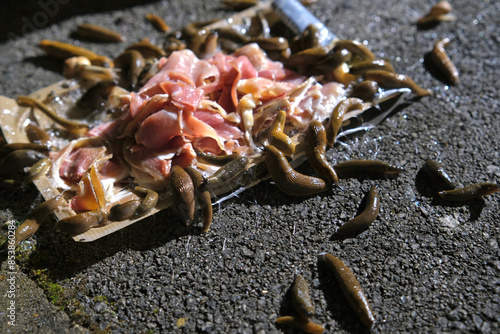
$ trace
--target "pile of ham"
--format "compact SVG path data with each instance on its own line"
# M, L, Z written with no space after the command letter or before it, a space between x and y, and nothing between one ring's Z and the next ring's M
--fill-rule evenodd
M256 44L248 44L231 55L219 53L205 59L198 59L191 50L174 51L168 58L161 58L157 63L157 72L137 91L120 96L121 115L112 121L93 127L84 137L73 141L65 148L52 155L53 165L49 175L57 188L71 189L76 192L70 203L75 212L108 207L116 202L117 189L133 183L161 192L168 188L170 171L173 165L196 168L205 176L212 174L220 167L198 163L197 154L203 153L217 156L235 154L257 160L262 154L262 146L266 141L265 134L280 109L287 112L286 131L290 136L301 132L312 119L323 120L329 117L332 110L345 95L344 85L334 82L320 84L313 78L305 77L285 68L282 63L270 60Z

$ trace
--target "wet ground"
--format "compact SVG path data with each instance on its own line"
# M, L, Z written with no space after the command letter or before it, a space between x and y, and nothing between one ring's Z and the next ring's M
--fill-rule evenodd
M397 71L410 76L434 94L414 102L369 132L346 138L327 153L331 163L352 159L381 159L404 168L405 172L396 179L350 178L341 180L341 189L306 198L293 198L280 193L273 183L264 183L216 207L212 230L204 235L185 229L172 211L167 211L92 243L76 243L56 230L53 221L22 246L17 260L24 265L10 270L4 252L0 280L0 331L4 333L37 332L170 332L255 333L293 332L275 324L276 317L292 313L290 288L296 274L302 274L310 283L318 321L325 324L328 332L363 332L363 328L323 262L317 260L320 253L329 252L343 259L355 272L381 324L373 332L498 332L500 328L500 225L500 194L455 204L438 198L420 171L426 158L440 159L456 183L462 186L485 181L500 182L500 118L498 97L500 60L498 20L500 3L493 1L453 1L457 20L418 30L413 22L432 7L433 1L336 1L320 0L309 9L341 38L363 40L378 57L390 59ZM131 44L146 35L159 44L162 38L143 18L150 11L163 16L174 29L193 21L229 16L216 2L176 0L144 3L126 1L118 8L110 1L53 1L24 3L8 1L13 11L3 12L0 51L0 94L11 97L29 93L61 79L61 63L47 58L35 45L43 38L72 42L71 33L77 23L90 22L112 27L123 33ZM361 200L373 184L380 188L381 213L370 229L357 237L341 241L331 239L337 228L357 213ZM4 239L10 222L20 222L40 199L34 187L12 191L0 190L0 219ZM448 36L452 41L446 50L460 72L461 83L456 87L450 86L424 62L435 41ZM107 55L116 55L126 46L89 43L81 44ZM10 301L15 300L16 327L7 325ZM16 281L15 298L7 297L12 276Z

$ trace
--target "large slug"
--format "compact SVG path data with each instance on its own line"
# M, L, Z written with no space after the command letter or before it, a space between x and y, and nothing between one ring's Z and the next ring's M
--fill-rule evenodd
M339 284L342 291L351 306L363 324L367 327L371 329L376 322L375 317L372 311L367 298L353 272L345 263L338 258L330 254L324 254L323 258L329 269L333 272L336 279Z
M327 137L325 129L320 121L314 120L309 123L305 133L305 152L309 162L322 178L330 185L338 186L338 178L334 169L327 160L325 155L327 142Z
M440 71L444 73L451 84L455 86L459 84L459 72L446 53L444 48L448 45L450 41L447 37L436 42L430 54L430 58Z
M445 200L454 201L464 201L469 200L480 197L486 196L494 193L500 191L500 189L496 183L478 183L461 188L457 189L440 191L438 194Z
M273 180L278 188L285 193L292 196L306 196L320 193L329 189L326 183L322 179L305 175L297 172L291 167L284 154L272 145L268 145L265 150L266 162L269 171Z

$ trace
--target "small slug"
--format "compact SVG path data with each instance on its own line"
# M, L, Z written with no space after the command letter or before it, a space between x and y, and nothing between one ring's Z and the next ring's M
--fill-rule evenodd
M153 24L153 26L161 32L167 32L171 29L170 28L166 22L159 16L153 13L150 13L146 14L145 18Z
M42 159L37 162L31 167L29 169L26 173L24 180L24 183L27 184L39 179L45 175L46 175L52 164L52 163L51 159L47 157L48 158Z
M457 189L449 190L442 191L438 193L443 199L451 201L464 201L493 194L494 193L500 191L500 189L496 183L479 183Z
M234 154L226 155L216 155L204 152L198 151L200 152L196 152L197 158L201 162L218 166L222 166L238 158L238 155L233 153Z
M426 174L429 178L432 185L440 190L451 190L456 188L456 186L453 182L440 163L436 161L431 159L427 159L422 169Z
M362 323L371 330L376 322L375 317L372 311L367 298L353 272L345 263L338 258L330 254L324 254L323 259L328 267L333 273L344 295Z
M203 225L202 232L207 233L210 228L213 216L212 205L210 193L208 190L201 190L203 183L203 178L201 174L195 169L191 167L188 167L184 170L188 173L192 180L195 188L195 195L202 211L203 221Z
M381 174L396 175L400 174L403 170L401 167L393 166L386 163L382 161L376 160L348 160L350 161L341 162L335 165L334 168L337 173L340 174L362 173L374 173Z
M419 19L416 24L423 25L434 22L445 21L452 21L456 19L455 15L450 14L453 9L451 5L448 1L441 1L433 6L429 12L429 13Z
M286 111L282 110L279 110L277 115L270 129L270 138L269 143L288 156L292 155L295 151L295 144L290 137L289 137L283 132L285 127L286 119Z
M137 186L133 190L140 193L145 196L144 197L140 202L140 204L137 209L136 211L136 215L141 215L145 214L151 210L155 207L158 201L159 196L158 193L148 188Z
M372 101L378 91L379 87L377 83L377 82L370 80L364 80L358 85L354 88L351 94L352 97L360 98L364 101Z
M208 186L218 186L230 181L234 179L243 172L245 171L249 163L249 159L246 157L241 157L237 159L232 161L231 161L218 169L215 173L206 179L204 185L203 189Z
M291 316L283 316L276 319L276 323L292 327L309 334L322 334L325 330L324 326L315 322L311 320L305 320L299 317Z
M144 68L146 64L145 59L139 51L135 50L129 50L120 54L114 61L116 67L120 68L126 72L130 84L134 89Z
M354 64L349 68L349 72L354 75L361 75L365 73L369 70L381 70L393 73L395 73L395 69L394 68L388 61L382 60L378 59L380 60L368 60L359 62Z
M374 55L366 46L361 43L357 41L349 40L338 40L336 42L333 50L335 51L343 49L346 49L350 51L353 55L357 55L359 57L364 60L375 60L375 56Z
M26 134L30 142L36 144L43 145L47 146L49 143L51 139L50 135L45 131L42 129L37 125L33 123L29 123L25 128Z
M297 275L293 286L292 293L292 302L295 309L304 320L308 320L315 315L315 309L311 299L309 288L309 284L302 275Z
M397 74L381 70L371 70L365 72L364 76L366 80L370 80L375 81L382 87L387 88L408 88L414 93L419 96L425 96L433 94L430 90L425 89L421 87L417 84L409 77L405 75L401 74Z
M41 110L42 112L69 131L74 133L81 134L86 133L90 127L86 124L77 122L69 120L59 116L55 111L51 109L43 103L29 96L18 96L16 102L21 106L27 106Z
M362 109L365 105L361 99L351 97L344 100L337 104L333 111L328 125L326 129L327 142L329 146L333 146L335 139L340 128L342 124L344 116L347 112L358 109Z
M269 144L265 149L265 160L269 171L273 180L278 188L285 193L292 196L304 196L317 194L330 189L322 179L305 175L295 171L290 165L284 154L275 147Z
M430 54L430 58L440 71L444 73L451 84L455 85L455 86L459 84L459 74L457 69L448 56L445 51L445 47L449 44L450 41L447 37L436 42Z
M136 211L139 206L141 202L140 200L130 200L130 201L112 206L109 213L108 218L109 221L122 221L130 218L135 215Z
M179 213L183 219L186 225L190 225L194 219L195 210L194 187L193 183L188 173L180 166L176 165L171 168L171 176L170 178L172 191L174 196L174 207Z
M83 23L85 24L79 24L77 28L77 35L81 38L83 38L101 42L122 42L126 39L120 34L112 30L99 25L91 24Z
M330 185L338 186L338 178L334 169L327 160L325 154L326 150L327 138L326 132L321 122L314 120L309 123L309 124L305 132L305 152L309 162L322 178Z
M371 224L377 217L379 213L379 209L380 205L377 187L373 185L367 196L366 206L362 213L353 218L340 227L334 235L336 237L342 238L356 234L368 228Z
M76 215L61 219L58 224L60 230L65 233L69 234L71 236L75 236L81 234L85 232L91 228L100 224L107 218L100 208L95 210L84 212Z
M33 235L39 228L49 215L55 211L59 206L63 205L63 200L62 196L57 196L40 204L31 212L26 220L16 229L15 234L15 248L23 241L27 239Z
M38 45L42 50L50 56L58 59L65 60L72 57L81 56L85 57L89 59L93 65L109 67L113 67L113 63L108 57L99 55L87 49L70 44L56 41L46 40L41 40Z

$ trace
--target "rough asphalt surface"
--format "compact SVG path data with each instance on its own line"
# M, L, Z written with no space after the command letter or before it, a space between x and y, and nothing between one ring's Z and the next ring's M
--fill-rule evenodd
M307 198L293 198L280 193L274 184L266 182L215 208L214 222L209 234L199 235L196 229L186 230L170 209L93 243L76 243L58 231L53 220L33 238L21 245L23 266L15 270L16 327L7 325L9 277L5 252L1 255L0 290L0 333L70 333L107 331L115 333L168 333L172 332L253 333L295 332L275 324L276 317L293 313L289 291L296 274L302 274L310 283L318 321L325 324L328 333L365 332L325 264L317 260L322 251L336 255L353 269L381 323L372 332L471 332L498 333L500 329L500 194L455 204L437 198L420 170L426 158L439 159L458 185L500 180L500 118L498 96L500 69L499 1L452 1L457 20L419 31L413 22L429 10L435 1L386 0L366 1L357 0L339 1L320 0L309 9L341 38L364 40L378 57L390 59L398 72L407 74L424 87L432 90L434 95L420 99L389 118L374 130L347 138L327 152L330 162L376 158L404 167L405 172L396 179L350 178L341 180L342 189ZM42 38L74 43L71 34L77 23L90 22L114 28L125 35L129 44L145 36L160 44L162 36L143 19L145 14L152 11L164 17L175 30L192 21L224 17L232 13L222 9L217 1L123 1L118 8L112 1L46 1L8 1L1 19L0 94L11 97L28 93L62 79L60 62L48 58L35 46ZM358 212L363 197L373 184L380 187L381 213L370 229L357 237L343 241L331 240L335 230ZM20 222L40 199L33 186L15 191L0 190L0 222L5 239L7 222ZM460 71L460 86L449 86L423 62L435 41L446 36L452 40L446 50ZM86 47L113 57L126 45L81 42ZM42 3L58 4L47 9Z

